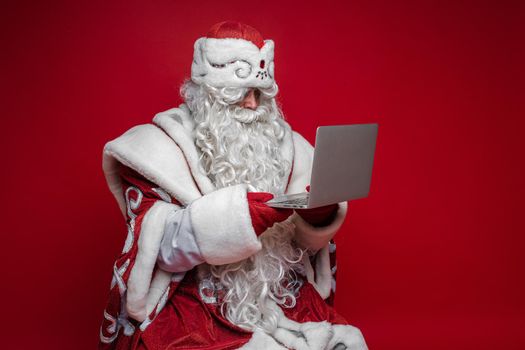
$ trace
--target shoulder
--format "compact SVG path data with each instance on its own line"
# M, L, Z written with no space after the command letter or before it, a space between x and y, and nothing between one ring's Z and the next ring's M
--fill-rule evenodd
M104 146L103 159L104 170L107 176L108 171L113 172L117 169L112 166L109 169L105 166L112 163L121 164L132 169L151 181L161 185L166 179L173 178L185 179L186 177L191 178L184 155L179 147L174 140L167 135L162 129L155 125L149 124L135 126L124 133L124 134L109 142Z
M119 175L119 165L121 164L131 169L150 181L158 185L173 197L178 199L182 203L188 203L200 196L200 191L196 186L185 155L172 135L154 120L154 124L146 124L135 126L105 145L103 153L103 168L108 186L118 201L121 210L123 210L123 198L121 188L121 179ZM178 116L180 116L180 125L184 125L185 111L181 108L175 108L162 113L174 123L179 124Z
M136 155L143 155L146 153L157 153L158 149L162 150L161 154L165 154L178 149L176 141L168 131L175 126L183 130L187 133L194 129L194 124L186 104L181 104L179 107L170 109L166 111L156 114L151 124L144 124L133 127L120 136L107 143L104 148L104 153L111 153L116 155L117 157L122 156L126 157Z
M177 146L158 126L151 124L144 124L133 127L120 136L110 141L104 146L104 154L110 154L122 161L127 165L126 159L151 154L160 149L164 149L168 150Z
M153 171L174 174L176 168L187 168L186 162L183 152L175 139L165 129L162 125L158 125L157 120L168 120L181 126L188 123L187 113L182 106L178 108L173 108L164 112L158 113L151 124L144 124L133 127L125 132L120 136L106 143L103 153L104 159L113 159L137 172L149 180L155 181L156 179L151 172Z

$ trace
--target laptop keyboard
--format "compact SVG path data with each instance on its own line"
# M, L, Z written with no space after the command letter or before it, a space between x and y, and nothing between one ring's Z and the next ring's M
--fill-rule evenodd
M285 204L296 205L307 205L308 201L308 199L307 197L304 197L300 198L292 199L281 202L281 203Z
M309 198L309 193L299 193L301 194L286 195L281 197L277 197L267 203L271 206L285 208L303 208L307 207Z

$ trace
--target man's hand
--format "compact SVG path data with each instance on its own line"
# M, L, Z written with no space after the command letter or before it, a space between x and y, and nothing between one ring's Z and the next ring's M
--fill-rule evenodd
M296 209L297 214L310 224L317 227L326 226L332 222L337 212L338 208L338 204L333 204L325 206L309 209ZM310 187L309 185L305 188L309 192Z
M257 236L261 234L267 229L273 226L277 222L281 222L287 219L287 218L294 213L292 209L278 208L272 208L264 203L274 198L271 193L261 192L249 192L247 196L252 225Z

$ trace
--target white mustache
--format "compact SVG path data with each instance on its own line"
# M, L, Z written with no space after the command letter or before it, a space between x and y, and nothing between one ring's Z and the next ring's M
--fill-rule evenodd
M247 124L255 122L263 122L267 120L267 117L270 111L268 107L263 105L260 105L254 110L238 106L234 106L231 114L234 119L242 123L246 123Z

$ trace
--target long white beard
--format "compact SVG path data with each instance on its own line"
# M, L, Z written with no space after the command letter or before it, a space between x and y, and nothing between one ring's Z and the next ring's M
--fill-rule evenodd
M256 110L247 109L234 104L243 98L246 89L237 89L227 88L219 89L197 85L189 81L182 88L183 94L196 122L195 135L196 144L201 153L201 163L207 174L218 188L239 184L248 184L250 191L261 191L279 194L284 192L287 180L286 176L291 165L281 154L280 145L286 133L286 127L274 98L277 91L276 84L273 89L261 91L260 104Z
M247 89L217 89L207 86L200 86L188 81L183 86L181 90L196 122L195 134L196 144L201 153L201 163L207 174L218 188L239 184L248 184L250 191L263 191L278 194L284 192L287 180L286 176L291 165L283 157L280 151L280 146L286 131L281 114L274 99L278 86L261 93L259 107L254 111L242 108L234 104L243 98ZM271 300L284 307L294 307L300 283L295 271L302 271L301 260L303 252L293 245L294 225L288 221L276 224L259 237L263 247L261 251L245 260L230 264L218 266L201 266L199 274L202 284L224 292L220 301L222 314L232 323L249 330L261 328L271 333L277 326L277 312L267 304Z

